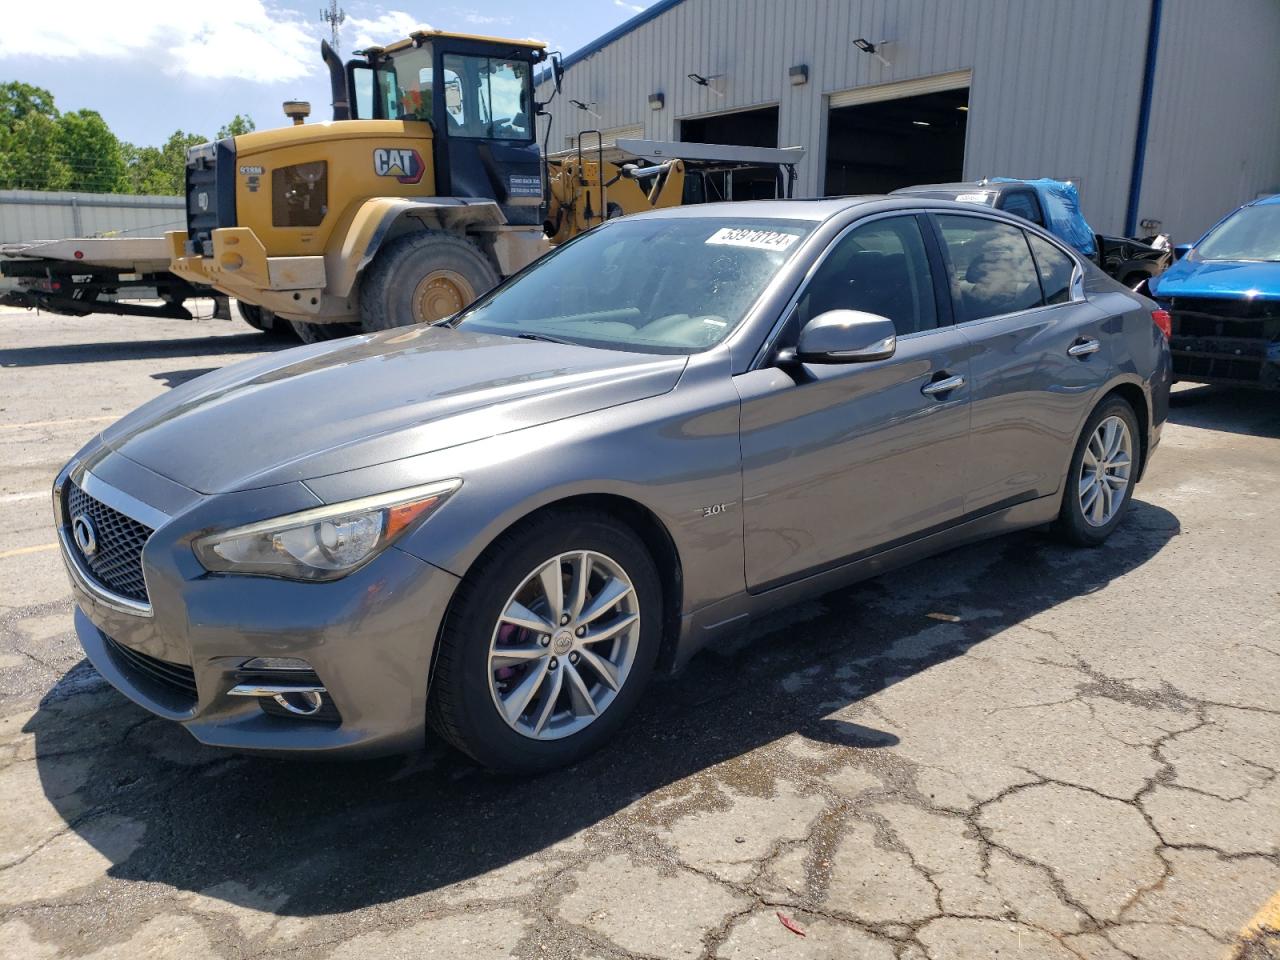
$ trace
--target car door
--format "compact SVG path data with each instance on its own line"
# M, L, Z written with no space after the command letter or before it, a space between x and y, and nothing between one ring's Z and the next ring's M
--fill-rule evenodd
M897 331L896 353L886 360L834 365L807 365L796 371L766 365L734 378L740 395L745 561L748 589L754 592L828 568L956 520L963 508L963 477L969 439L969 341L951 325L940 256L923 216L897 214L859 222L835 240L800 292L776 347L793 346L801 325L832 308L862 310L891 318Z
M972 450L966 482L966 513L977 513L1057 493L1080 425L1111 370L1102 327L1106 315L1084 299L1079 263L1066 250L1034 233L990 217L936 213L934 217L950 274L957 328L974 346L971 364Z

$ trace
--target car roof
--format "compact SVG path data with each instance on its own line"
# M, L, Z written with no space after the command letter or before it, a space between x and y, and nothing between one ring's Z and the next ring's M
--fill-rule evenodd
M892 199L883 195L866 195L828 198L778 199L715 202L657 209L634 214L635 218L682 217L738 218L823 221L846 211L877 201Z
M981 191L997 192L1004 188L1020 186L1024 185L1022 181L1007 182L968 181L957 182L914 185L897 189L891 192L895 196L929 193L961 193Z
M750 201L726 201L655 209L630 215L626 219L685 218L796 220L819 222L866 207L872 212L917 209L951 210L968 215L975 214L975 205L938 197L903 193L891 195L863 195L823 198L754 200ZM1000 214L1004 212L988 208L979 208L990 214ZM1019 218L1009 218L1012 223L1023 226Z

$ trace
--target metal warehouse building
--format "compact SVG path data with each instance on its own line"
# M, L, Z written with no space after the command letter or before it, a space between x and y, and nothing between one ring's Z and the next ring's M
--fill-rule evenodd
M592 44L564 58L563 91L554 104L551 150L564 149L581 130L602 129L606 142L623 137L807 148L796 188L796 196L881 192L909 184L999 176L1060 178L1078 183L1085 213L1098 232L1136 234L1145 220L1159 221L1176 242L1193 240L1227 210L1263 192L1280 191L1280 0L704 0L662 0ZM544 80L537 93L545 101L552 91Z

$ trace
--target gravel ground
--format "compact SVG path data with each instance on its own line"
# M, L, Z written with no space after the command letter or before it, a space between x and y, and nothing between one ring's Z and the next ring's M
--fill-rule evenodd
M1180 387L1163 444L1120 532L1098 551L1068 550L1035 531L973 546L776 614L656 686L614 744L574 768L525 782L489 775L435 743L413 756L343 766L250 758L199 747L181 728L151 716L108 688L83 659L72 632L69 590L53 541L47 491L55 471L90 435L139 403L203 372L284 345L236 324L0 314L0 801L0 957L613 958L1152 958L1280 957L1280 563L1280 404L1275 396Z

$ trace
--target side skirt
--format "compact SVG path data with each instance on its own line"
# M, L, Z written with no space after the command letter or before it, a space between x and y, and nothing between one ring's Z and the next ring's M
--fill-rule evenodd
M678 670L697 652L721 636L740 630L757 616L882 574L943 551L996 536L1049 523L1058 516L1060 496L1056 494L1022 503L959 523L951 527L892 548L753 595L745 592L718 601L682 617L680 634L673 667Z

